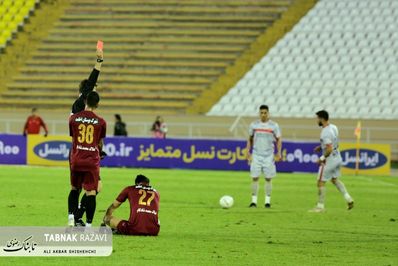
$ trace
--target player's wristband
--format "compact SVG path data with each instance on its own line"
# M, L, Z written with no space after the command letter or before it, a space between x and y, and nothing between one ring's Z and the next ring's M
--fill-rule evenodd
M102 63L103 61L103 59L97 59L98 64L99 63Z
M325 161L326 159L326 158L323 154L320 158L320 161Z

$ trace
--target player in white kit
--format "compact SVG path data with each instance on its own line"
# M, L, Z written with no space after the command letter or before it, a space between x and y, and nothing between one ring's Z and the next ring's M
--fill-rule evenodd
M249 207L257 207L257 198L259 187L259 178L262 173L265 177L265 207L270 209L271 205L272 179L276 176L276 170L275 161L281 161L281 155L282 143L280 127L277 123L269 119L269 108L265 105L261 105L259 109L260 113L260 120L251 123L249 130L249 137L247 145L247 158L250 165L250 172L252 179L252 201ZM278 154L274 155L274 144L276 141L277 153Z
M316 147L314 151L318 152L323 151L319 161L318 183L317 181L318 189L318 197L319 195L317 206L313 209L309 211L314 212L323 212L325 208L324 204L326 191L325 183L330 180L342 194L347 202L348 210L352 209L355 203L347 191L343 183L338 179L340 176L340 170L342 163L342 159L339 150L339 133L337 127L329 122L329 116L328 111L322 110L316 113L318 120L318 125L322 127L321 135L320 137L321 145Z

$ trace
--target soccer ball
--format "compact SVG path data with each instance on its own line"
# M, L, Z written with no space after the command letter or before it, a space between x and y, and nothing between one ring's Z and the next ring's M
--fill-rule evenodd
M232 207L234 202L234 200L231 196L225 195L221 197L219 203L222 208L227 209Z

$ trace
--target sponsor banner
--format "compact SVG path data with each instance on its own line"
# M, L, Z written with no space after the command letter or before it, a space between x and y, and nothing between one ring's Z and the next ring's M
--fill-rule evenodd
M207 140L173 139L134 138L118 137L109 137L104 140L104 151L109 155L101 162L101 166L116 167L170 168L192 169L239 170L248 171L249 167L246 160L246 142L237 140ZM46 137L39 135L28 136L28 149L27 162L31 165L68 166L68 158L71 145L71 138L67 136L52 136ZM318 169L317 161L320 156L312 151L320 143L314 142L298 142L284 141L282 151L282 162L276 163L278 172L305 172L316 173ZM390 175L390 145L362 144L360 155L360 174ZM341 143L340 148L343 161L343 174L351 174L355 173L355 162L356 148L355 143Z
M71 146L71 137L67 136L57 136L57 135L45 137L41 135L28 135L27 154L27 163L30 165L58 166L68 166L69 153Z
M188 140L180 139L155 139L133 138L106 138L104 145L104 150L108 155L101 164L105 166L123 166L134 167L157 168L174 168L197 169L211 169L238 170L247 168L245 144L241 141Z
M73 227L66 228L62 227L0 227L0 256L89 256L110 256L112 252L112 233L110 228L102 227L97 228Z
M390 175L390 166L391 154L390 145L386 144L361 144L359 154L359 174L364 175ZM343 143L340 145L340 149L343 162L342 173L345 174L355 174L356 158L356 147L357 147L355 143Z
M149 167L147 168L174 168L197 169L238 170L250 170L246 158L246 142L233 140L208 140L174 139L155 139L135 138L115 137L105 139L104 151L109 155L101 162L101 166ZM283 145L282 156L284 161L277 164L278 171L285 172L316 172L318 168L316 163L319 157L313 150L317 143L289 142L285 141Z
M16 135L0 134L0 164L26 164L26 137L20 135Z
M319 154L314 152L314 148L319 145L319 143L313 142L294 142L286 141L282 143L282 161L275 164L278 172L303 172L314 173L318 172L319 164L318 166Z
M109 137L104 140L104 150L108 155L105 159L101 161L101 166L116 167L170 168L193 169L238 170L250 170L246 158L246 142L234 140L207 140L173 139L135 138L117 137ZM46 137L38 135L28 137L28 147L27 160L29 165L63 166L68 166L68 157L71 146L71 138L67 136L52 136ZM281 172L316 172L318 168L316 163L319 156L312 151L317 143L290 142L286 141L283 145L282 156L284 161L277 163L277 170Z

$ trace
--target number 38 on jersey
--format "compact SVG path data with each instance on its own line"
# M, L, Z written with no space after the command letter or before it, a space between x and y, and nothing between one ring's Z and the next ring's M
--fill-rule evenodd
M79 134L77 139L79 143L81 143L92 144L94 139L94 126L90 124L89 125L83 124L81 124L78 126Z

